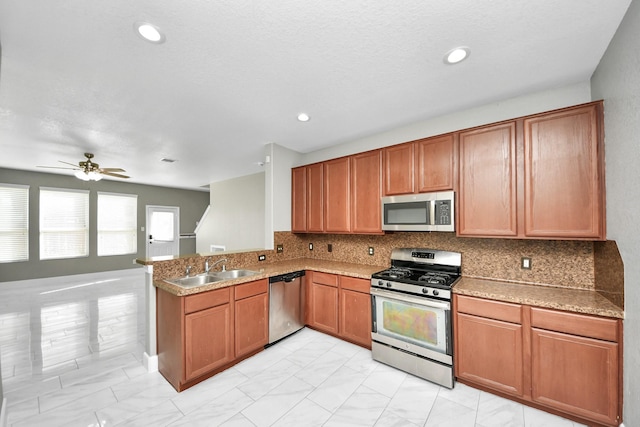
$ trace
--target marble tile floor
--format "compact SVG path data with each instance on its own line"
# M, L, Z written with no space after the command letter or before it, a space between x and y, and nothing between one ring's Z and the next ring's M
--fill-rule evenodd
M544 427L575 427L580 424L459 384L449 390L372 360L368 350L306 328L247 360L181 393L177 393L158 372L148 373L141 364L144 334L144 285L142 274L126 273L121 277L102 283L83 282L52 285L0 285L0 349L3 387L8 403L8 421L11 426L294 426L414 426L497 427L501 426Z

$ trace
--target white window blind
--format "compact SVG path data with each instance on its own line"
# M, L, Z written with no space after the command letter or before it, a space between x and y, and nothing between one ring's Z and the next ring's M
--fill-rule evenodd
M40 260L81 257L89 256L89 191L51 188L40 187Z
M105 193L98 192L97 223L98 245L98 256L105 256L137 253L137 195Z
M8 262L25 261L29 259L29 186L6 184L0 184L0 262Z

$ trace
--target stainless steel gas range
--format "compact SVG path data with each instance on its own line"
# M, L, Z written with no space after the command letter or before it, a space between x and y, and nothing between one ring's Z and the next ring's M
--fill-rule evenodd
M451 302L451 288L459 278L461 273L461 253L428 249L412 248L397 248L391 252L391 268L372 275L371 285L372 305L372 354L374 359L446 387L453 388L454 384L453 363L453 348Z

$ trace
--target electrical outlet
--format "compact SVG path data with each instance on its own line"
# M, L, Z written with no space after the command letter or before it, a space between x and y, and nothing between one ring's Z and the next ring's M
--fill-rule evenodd
M372 256L374 255L374 247L369 247L368 250L368 254Z
M313 249L313 243L309 243L309 250L312 251Z
M521 260L521 269L529 269L529 271L532 267L532 259L529 257L522 257Z
M258 261L265 261L266 259L266 255L262 254L258 256Z
M278 244L276 247L277 254L278 253L283 253L283 246L282 244Z
M327 250L328 252L332 252L332 245L330 242L327 246Z

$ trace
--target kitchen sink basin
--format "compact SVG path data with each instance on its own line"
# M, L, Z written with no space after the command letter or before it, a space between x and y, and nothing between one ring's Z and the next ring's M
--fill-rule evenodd
M202 275L172 279L167 279L166 281L173 284L183 287L188 288L200 286L210 283L217 282L221 281L226 279L208 274L200 274Z
M235 270L231 270L216 272L205 273L194 276L170 279L165 280L168 282L185 288L189 288L201 286L212 283L243 277L250 276L258 274L258 272L242 269L237 269Z
M215 277L219 280L226 280L255 275L259 273L251 270L239 269L234 270L229 270L211 273L209 273L209 276Z

